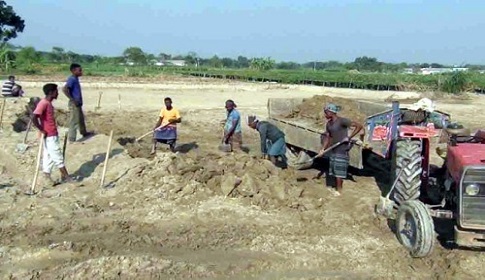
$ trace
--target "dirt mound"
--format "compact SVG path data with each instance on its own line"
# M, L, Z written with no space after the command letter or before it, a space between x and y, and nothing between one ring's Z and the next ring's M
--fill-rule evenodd
M324 124L323 108L329 103L333 103L340 106L341 110L338 114L342 116L358 122L365 122L366 115L360 111L357 101L352 100L343 98L333 97L321 95L318 95L311 98L305 100L289 115L285 117L290 118L306 118L314 120L318 124Z
M270 161L264 160L242 153L229 156L224 154L210 153L199 154L191 153L182 156L178 156L170 153L159 153L151 164L142 170L133 171L133 180L145 182L140 185L155 185L162 196L168 199L178 199L196 196L200 198L208 198L214 195L221 195L227 197L240 198L246 203L260 206L264 209L272 209L286 207L297 209L301 211L320 208L323 204L324 190L313 183L298 182L298 176L294 170L281 170L274 166Z

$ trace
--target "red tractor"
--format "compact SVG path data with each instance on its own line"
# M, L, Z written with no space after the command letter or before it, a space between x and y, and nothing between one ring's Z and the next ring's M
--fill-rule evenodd
M392 109L367 118L368 142L374 153L379 154L392 165L392 185L386 197L382 197L376 209L379 214L395 218L397 238L410 252L412 257L425 257L431 253L436 241L433 217L451 219L455 222L455 242L460 246L480 247L485 246L485 131L479 131L472 136L464 130L451 126L449 115L440 111L411 110L399 107L399 102L393 102ZM430 151L433 137L437 137L440 133L447 143L446 154L440 152L445 161L441 168L430 169Z

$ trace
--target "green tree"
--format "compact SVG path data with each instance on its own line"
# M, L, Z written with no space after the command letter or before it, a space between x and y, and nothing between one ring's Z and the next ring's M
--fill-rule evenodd
M471 84L470 82L470 78L469 74L461 71L457 71L449 75L443 83L441 87L442 90L448 93L457 94L464 92L469 88Z
M41 58L40 53L36 51L34 47L30 46L27 46L18 51L16 57L16 64L19 66L27 67L31 67L35 64L40 62Z
M276 68L278 69L293 70L298 69L302 66L300 64L293 62L281 62L276 64Z
M126 62L133 62L133 63L138 65L142 65L147 63L147 55L143 52L141 48L137 47L128 47L123 53L123 57L125 58Z
M354 60L353 65L357 70L362 71L371 71L375 72L380 71L383 63L379 62L376 58L364 56L363 57L359 57Z
M7 72L12 68L13 68L15 61L15 54L14 52L8 44L1 44L0 47L0 69L1 69Z
M18 16L10 5L7 5L5 1L0 1L0 39L2 42L6 42L9 40L17 37L17 33L23 32L25 25L24 20L19 16Z
M163 52L159 54L158 57L159 59L163 60L167 60L171 59L171 55L169 54L163 53Z
M250 62L248 58L243 56L238 56L237 59L237 67L240 68L249 68L250 66Z
M250 67L261 71L273 69L275 65L275 61L273 60L269 57L265 58L253 58L251 61Z
M223 66L223 67L228 68L233 68L235 64L235 61L232 59L227 57L223 57L225 58L222 58L221 62Z
M221 68L223 65L221 59L216 55L213 56L213 57L209 59L208 63L210 67L217 68Z
M53 47L51 52L48 57L48 59L52 62L65 62L65 52L63 48L61 47Z
M196 65L198 56L197 53L196 53L192 51L193 52L189 52L184 58L184 59L188 65Z

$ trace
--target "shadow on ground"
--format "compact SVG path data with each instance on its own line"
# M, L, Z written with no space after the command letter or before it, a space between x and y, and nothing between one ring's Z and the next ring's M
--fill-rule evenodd
M0 185L0 190L1 190L13 187L14 185L10 183L3 183L1 184Z
M94 155L90 161L84 163L80 166L78 170L71 174L79 178L79 181L81 181L85 178L89 177L92 174L99 164L103 163L106 157L106 153L101 153ZM110 158L117 155L122 153L125 150L121 149L113 149L110 154Z
M178 146L175 148L175 151L183 154L190 152L192 150L199 148L197 142L193 141L194 142L184 143L180 145L176 145Z

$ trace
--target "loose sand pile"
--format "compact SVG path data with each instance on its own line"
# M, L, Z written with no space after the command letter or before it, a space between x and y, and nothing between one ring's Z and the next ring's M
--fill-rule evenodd
M358 105L358 101L342 98L318 95L309 99L305 99L293 112L285 117L290 118L305 118L314 120L318 124L324 124L323 108L329 103L334 103L342 109L339 113L340 116L359 122L365 122L366 115L360 111Z

